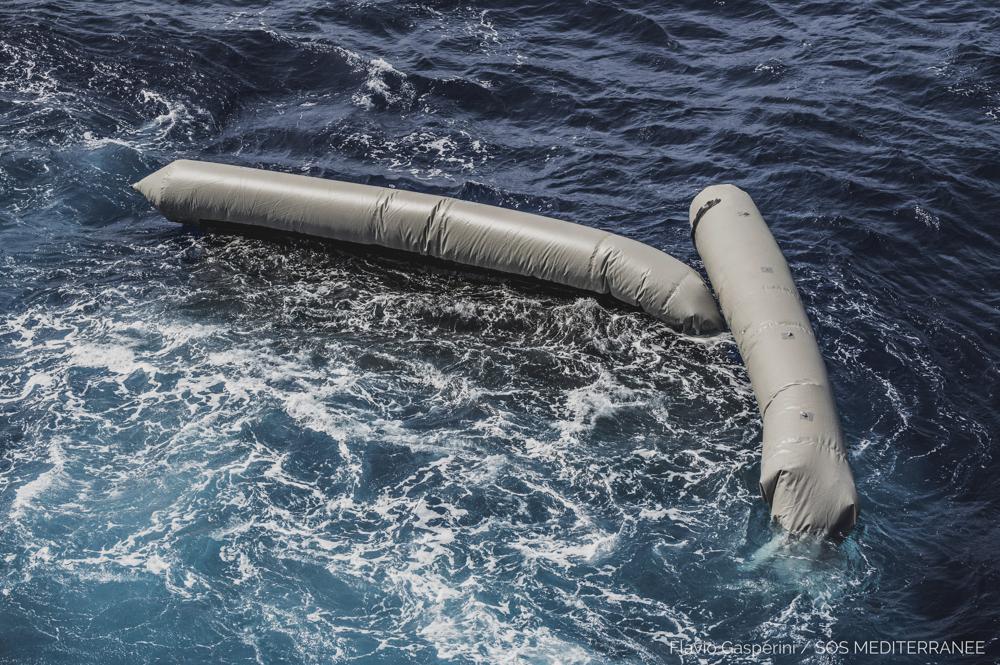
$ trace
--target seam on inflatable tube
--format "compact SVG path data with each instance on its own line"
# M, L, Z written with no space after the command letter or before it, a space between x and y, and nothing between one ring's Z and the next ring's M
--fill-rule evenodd
M810 327L800 323L773 321L769 321L752 329L748 327L743 330L738 337L737 345L744 358L748 361L754 350L757 346L763 333L774 328L795 328L810 336L815 337Z
M762 420L766 415L767 411L775 399L781 394L787 390L796 387L817 387L822 388L824 385L817 382L801 379L785 384L772 393L768 400L766 405L761 410L761 414Z
M670 293L664 303L663 308L664 312L669 312L671 304L676 294L680 291L683 284L693 276L690 272L674 285Z
M768 320L756 326L746 325L739 334L742 342L750 343L754 343L757 337L768 330L775 328L795 328L812 337L815 337L811 327L800 322L790 321Z
M392 200L395 195L395 191L390 190L380 195L376 206L375 215L377 222L375 232L375 237L383 241L386 236L385 213Z
M157 197L157 206L163 201L164 197L164 193L170 174L174 170L169 168L162 178L159 179Z
M823 437L815 436L807 436L803 437L790 437L780 440L767 442L767 446L771 449L770 453L762 453L761 462L773 460L780 455L793 453L796 451L790 449L791 446L805 445L814 444L816 448L833 456L839 461L847 461L847 454L842 445L824 442Z
M607 275L608 264L611 254L610 250L604 251L599 267L595 266L595 261L599 252L604 248L607 240L611 237L610 234L605 234L601 238L595 245L590 257L590 267L591 275L597 277L596 281L600 284L601 289L600 293L607 293L610 291L609 282Z
M432 208L429 214L422 234L421 245L423 255L431 255L430 248L431 236L431 232L435 222L444 207L451 201L445 197L440 197ZM439 231L437 244L440 251L440 233ZM439 251L434 255L441 255Z
M795 289L773 284L765 284L751 294L744 295L744 297L730 300L726 300L727 309L733 310L741 303L748 300L753 300L758 297L762 293L766 295L776 295L781 294L790 295L798 298L798 294ZM724 284L723 287L717 290L720 294L720 301L724 298L721 293L724 289Z
M635 305L643 306L644 301L643 297L646 289L647 282L652 272L652 268L649 268L643 273L635 293Z

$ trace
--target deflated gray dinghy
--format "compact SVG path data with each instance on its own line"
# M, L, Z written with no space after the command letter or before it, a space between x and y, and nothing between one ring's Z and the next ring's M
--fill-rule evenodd
M214 163L178 160L133 185L168 218L181 223L226 222L408 251L472 266L528 276L598 293L609 293L619 300L637 306L671 326L692 333L718 332L724 327L714 299L697 273L685 264L645 244L593 228L526 213L444 197Z
M784 257L750 196L733 185L720 185L707 188L692 201L690 212L693 238L746 365L763 419L763 450L760 486L774 518L788 530L835 536L846 534L856 522L858 498L846 456L841 428L827 373L808 319Z

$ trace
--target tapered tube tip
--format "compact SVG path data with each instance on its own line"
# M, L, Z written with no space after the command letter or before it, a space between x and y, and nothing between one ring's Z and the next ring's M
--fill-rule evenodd
M158 206L160 202L160 194L162 191L162 181L161 171L158 171L132 184L132 188L140 193L151 203L155 206Z

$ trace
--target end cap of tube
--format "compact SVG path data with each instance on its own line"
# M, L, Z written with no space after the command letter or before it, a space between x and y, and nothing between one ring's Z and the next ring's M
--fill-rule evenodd
M706 335L717 334L725 329L725 323L716 303L704 282L696 275L691 279L683 280L670 300L669 306L676 320L683 321L682 328L683 332L698 335Z
M749 200L752 205L752 200L748 193L733 184L720 184L707 187L694 197L689 209L689 220L693 227L701 212L701 217L716 204L711 202L718 200L718 203L731 202L735 199Z
M140 193L155 207L160 208L163 201L163 194L167 179L178 163L185 160L176 160L152 173L137 182L131 184L132 188Z
M843 538L851 531L857 521L859 500L850 470L845 460L839 458L823 459L823 467L817 467L818 459L811 464L790 464L782 468L762 470L761 489L764 498L770 505L772 517L785 529L795 534L813 534L834 539Z

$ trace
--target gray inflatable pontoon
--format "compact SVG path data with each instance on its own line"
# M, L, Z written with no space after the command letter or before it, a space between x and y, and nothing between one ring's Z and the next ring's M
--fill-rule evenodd
M703 281L693 269L659 250L622 236L551 218L444 197L206 162L177 160L133 185L171 221L193 224L219 222L407 251L471 266L522 275L616 297L687 333L710 334L724 329L722 316ZM745 193L731 185L705 189L692 204L692 233L750 374L764 422L764 442L761 489L777 521L790 530L836 536L848 532L856 519L857 496L845 455L838 418L823 363L785 260L753 203Z
M532 277L613 297L640 308L671 326L687 332L706 333L721 331L725 326L712 296L696 271L671 256L642 243L604 231L536 215L439 196L213 163L178 160L133 185L168 218L181 223L220 222L246 225L416 253L461 264Z
M760 488L775 520L792 532L816 532L834 536L847 534L856 523L858 499L846 455L840 423L823 359L785 259L751 197L733 185L715 185L700 192L690 206L692 236L750 376L763 422L763 446Z

